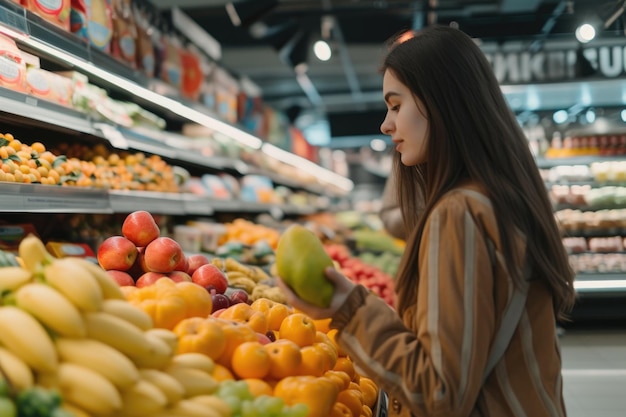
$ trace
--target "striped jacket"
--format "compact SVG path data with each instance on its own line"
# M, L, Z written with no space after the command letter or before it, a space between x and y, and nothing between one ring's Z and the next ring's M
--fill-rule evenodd
M340 330L338 340L363 373L373 378L390 397L389 416L504 417L566 417L562 394L561 361L551 295L545 285L531 277L526 303L520 321L504 354L483 384L483 375L496 332L501 323L503 314L511 300L513 284L504 264L496 219L489 199L475 185L453 190L444 196L429 216L425 228L419 255L419 275L416 279L418 293L415 305L400 317L381 300L358 285L332 319L331 326ZM524 250L524 239L521 235L518 242L520 250Z

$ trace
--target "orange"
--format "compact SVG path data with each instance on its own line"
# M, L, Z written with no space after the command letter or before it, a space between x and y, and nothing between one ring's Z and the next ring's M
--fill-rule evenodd
M302 363L302 355L299 347L295 342L285 339L280 339L274 342L264 345L265 348L269 354L271 363L268 377L272 379L280 379L297 374Z
M315 341L316 335L316 331L315 324L311 318L304 314L300 313L294 313L285 318L280 325L279 332L281 339L287 339L294 342L301 347L312 345Z
M341 391L338 395L337 400L338 404L339 403L345 404L350 410L353 417L360 417L362 411L363 403L363 398L361 393L359 390L351 389Z
M352 382L356 374L356 371L352 360L347 357L339 357L332 370L345 372L349 377Z
M225 332L221 326L215 322L199 317L191 317L181 321L174 327L173 332L178 336L177 353L195 352L204 354L214 360L221 356L225 349L227 341Z
M241 379L250 378L257 378L262 379L269 373L270 367L270 356L261 343L257 342L244 342L236 347L233 353L231 363L231 367L237 377Z
M316 347L324 354L325 362L324 366L325 370L331 370L334 368L338 358L335 348L331 345L321 342L317 342L312 345Z
M267 318L264 313L255 310L249 305L245 303L239 303L229 307L222 312L219 317L223 319L228 319L240 322L245 323L256 332L264 334L268 331L268 327Z
M368 405L363 405L360 417L372 417L373 413L371 407L367 406Z
M283 304L279 303L275 303L269 310L266 314L268 321L268 326L270 330L279 330L282 323L292 312L289 307Z
M355 416L353 416L352 412L348 406L342 403L338 402L336 402L331 410L329 417L355 417ZM356 417L360 417L361 416L357 416Z
M249 390L254 397L258 397L262 395L273 396L273 388L269 383L264 380L255 378L247 378L243 380L247 383Z
M302 362L297 375L308 375L320 377L329 369L326 354L325 352L318 347L313 345L309 346L301 347Z
M267 314L271 308L272 307L277 303L267 298L258 298L249 306L254 310Z
M226 342L223 353L215 360L220 364L229 368L231 368L232 357L235 350L239 345L245 342L257 342L258 340L255 331L248 326L244 324L232 321L231 323L223 325L222 329L224 332Z
M329 319L322 319L314 320L314 322L318 331L320 331L324 333L328 333L329 330L330 332L330 327L329 327L332 320L333 319L327 318Z
M374 406L378 397L378 388L375 382L369 378L361 376L359 383L359 388L361 391L363 396L363 400L364 404L370 408Z
M338 345L336 337L339 330L335 329L331 329L327 334L327 335L334 345L338 353L338 356L343 357L348 355L348 353Z
M341 391L349 388L350 382L350 377L346 373L342 371L337 371L331 370L324 373L324 377L329 379L333 381L338 387L340 392Z
M214 363L214 368L212 374L211 374L213 378L217 381L221 382L227 380L234 380L235 378L231 371L227 368L226 367L216 363L215 365Z

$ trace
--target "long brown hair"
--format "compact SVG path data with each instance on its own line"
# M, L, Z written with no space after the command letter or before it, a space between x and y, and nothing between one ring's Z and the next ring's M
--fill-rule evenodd
M574 275L566 254L547 193L525 137L506 101L487 59L471 38L459 30L443 26L430 26L392 46L383 62L382 71L391 71L423 104L429 123L426 164L405 167L399 160L399 153L394 156L394 174L397 178L399 202L409 235L408 243L396 279L399 313L415 303L419 246L427 218L436 203L462 180L471 180L483 185L488 192L497 220L504 259L508 265L522 265L521 252L515 250L514 236L516 228L525 235L527 246L526 255L535 276L546 284L553 294L554 309L556 316L563 319L575 302ZM425 197L424 213L418 217L418 204L412 196L421 194ZM519 284L523 277L513 274L514 283Z

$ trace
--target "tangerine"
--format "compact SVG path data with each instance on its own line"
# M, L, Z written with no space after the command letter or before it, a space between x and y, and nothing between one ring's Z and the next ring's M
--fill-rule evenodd
M294 342L301 347L312 345L315 341L317 331L313 319L306 315L301 313L294 313L285 318L280 325L279 332L281 339L287 339Z
M261 379L255 378L247 378L243 380L247 383L249 390L254 397L258 397L262 395L273 396L273 389L271 385L266 381Z
M229 369L222 365L215 363L213 371L211 375L217 381L221 382L227 380L235 380L235 378L233 374Z
M345 404L349 409L353 417L360 417L362 411L363 405L363 399L362 395L360 391L355 389L349 389L341 391L338 395L337 400L338 404L339 403Z
M349 377L351 381L355 378L356 372L354 364L350 358L346 357L339 357L332 370L345 372Z
M320 377L331 368L327 368L328 362L325 352L315 345L301 347L302 362L297 375L308 375Z
M338 402L336 402L331 410L329 417L354 417L350 408L346 405L342 403ZM355 417L359 417L361 416L357 416Z
M286 339L280 339L274 342L264 345L270 357L270 369L268 374L269 378L280 380L286 377L295 375L299 370L302 363L302 355L299 346L293 341Z
M245 342L257 342L258 340L255 331L248 326L244 324L234 321L223 325L222 326L222 330L224 331L226 343L223 352L216 360L220 364L229 368L231 368L233 354L237 346Z
M268 321L268 326L269 330L273 330L278 331L282 323L292 312L289 307L284 304L279 303L275 303L269 310L266 314Z
M252 378L262 379L269 373L270 367L270 357L266 349L264 349L262 344L258 342L244 342L236 347L233 353L231 363L231 367L237 377L241 379Z
M327 335L335 347L338 353L338 356L343 357L347 356L348 354L344 349L340 347L337 341L337 339L338 329L331 329L327 334Z

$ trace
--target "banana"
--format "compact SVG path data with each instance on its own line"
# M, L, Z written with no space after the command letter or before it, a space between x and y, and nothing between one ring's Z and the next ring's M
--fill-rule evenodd
M145 331L146 330L153 328L153 322L151 316L143 310L125 300L117 299L103 299L102 311L123 319Z
M102 290L103 298L105 299L115 299L126 300L120 288L119 284L107 274L105 270L98 265L83 258L72 258L75 262L79 264L90 272L96 280Z
M76 306L80 309L87 312L100 311L102 307L103 296L102 291L93 275L73 258L54 259L51 263L44 267L44 273L46 281L63 294Z
M153 328L145 331L146 335L152 335L161 339L166 342L172 351L172 352L176 352L178 347L178 335L171 330L167 329L159 328Z
M200 402L188 400L182 400L173 406L167 409L168 416L172 416L200 417L222 417L222 414L206 405Z
M143 379L141 379L128 389L124 390L122 394L122 406L121 413L130 417L138 417L151 415L164 409L167 404L167 398L163 392L153 384Z
M101 415L107 415L121 409L122 405L122 399L120 394L112 383L103 376L92 370L76 364L68 363L60 363L58 371L59 389L64 400L76 405L90 414Z
M62 409L66 411L71 415L75 417L91 417L86 411L79 407L64 400L61 405L61 409Z
M52 341L50 337L42 325L33 317L23 310L12 306L0 307L0 343L36 371L54 371L58 365L58 357Z
M32 273L38 272L41 267L51 262L55 258L48 252L43 243L39 238L32 234L30 234L22 239L18 247L18 253L26 270Z
M0 293L7 291L12 291L29 282L32 280L33 274L28 270L15 266L9 266L0 268Z
M192 397L187 400L201 403L207 406L211 409L215 411L222 417L228 417L232 415L232 411L228 403L219 397L214 395L202 395L198 396Z
M174 353L165 341L153 335L147 334L143 334L148 341L151 351L150 353L141 355L131 354L130 357L139 368L144 368L163 369L169 364Z
M63 295L51 286L40 283L30 283L19 288L15 294L16 305L29 313L53 331L62 336L82 338L86 336L86 330L83 318L79 310Z
M99 341L90 339L81 339L57 338L55 342L60 358L63 362L71 363L82 366L96 372L108 380L121 390L129 387L139 380L139 373L133 362L123 354L114 348Z
M34 383L34 376L29 366L22 360L10 351L1 347L0 348L0 367L4 376L8 379L9 383L19 391L32 387ZM0 374L0 380L2 375Z
M235 279L229 280L229 286L236 288L245 290L248 294L251 294L254 290L256 284L252 279L245 277L241 277Z
M200 353L192 352L176 354L171 360L170 367L176 367L197 369L205 372L209 374L212 374L214 370L214 361L208 356Z
M167 399L167 405L170 406L174 405L182 399L185 393L184 388L180 382L170 375L162 371L154 369L140 369L139 374L143 380L145 380L155 385L164 394Z
M243 278L249 278L247 275L241 272L237 271L227 271L226 274L229 281L229 282L234 279Z
M87 331L87 337L100 341L116 349L129 357L133 357L152 354L155 349L142 330L130 323L120 318L104 312L92 312L84 314Z
M180 382L185 390L185 397L191 397L201 395L206 395L211 394L216 391L220 384L210 375L198 369L185 368L174 366L166 369L167 373L172 376Z

